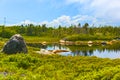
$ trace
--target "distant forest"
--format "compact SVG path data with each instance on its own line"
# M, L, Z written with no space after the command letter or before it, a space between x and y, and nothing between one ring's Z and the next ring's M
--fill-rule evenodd
M108 39L119 38L120 36L120 26L101 26L97 27L93 26L89 26L89 25L90 24L86 23L82 26L81 26L80 22L78 25L72 25L68 27L59 25L59 27L55 28L57 27L47 27L46 24L40 25L35 25L31 24L18 26L14 26L8 27L4 26L0 26L0 36L4 38L9 38L14 34L20 34L24 36L34 36L45 37L43 36L47 37L50 37L65 38L69 40L81 40L85 40L86 37L92 40L99 39L106 39L110 40ZM74 38L75 36L75 39Z

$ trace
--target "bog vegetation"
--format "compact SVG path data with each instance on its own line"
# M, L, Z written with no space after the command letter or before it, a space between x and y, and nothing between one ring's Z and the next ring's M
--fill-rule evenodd
M98 57L92 56L94 57L73 56L69 56L51 55L41 55L34 52L34 50L40 50L37 48L35 48L28 46L28 54L17 54L7 55L3 53L0 53L0 80L120 80L120 59L96 58ZM31 42L46 41L53 42L57 41L61 39L64 39L72 41L79 41L98 40L106 40L119 39L120 35L120 27L111 26L91 27L90 27L88 23L87 23L82 26L80 24L76 25L72 25L69 27L64 27L60 26L57 28L50 27L46 27L46 25L31 25L33 24L25 25L8 27L0 26L0 37L1 35L0 42L0 50L4 44L7 40L9 38L13 35L17 33L22 34L27 42Z
M67 56L68 57L57 55L42 55L30 53L28 54L18 54L10 55L0 54L0 79L2 80L6 79L4 80L46 80L44 79L51 80L88 80L119 80L120 78L120 59L116 59L112 60L105 58L105 59L94 57L89 57L75 56L77 57Z

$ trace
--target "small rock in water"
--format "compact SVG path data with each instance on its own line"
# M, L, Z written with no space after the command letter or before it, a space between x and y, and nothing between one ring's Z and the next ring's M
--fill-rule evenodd
M7 53L5 54L9 54L22 53L27 53L28 52L25 41L24 41L23 37L19 34L16 34L14 35L10 38L8 42L6 42L2 50L2 52Z
M40 51L36 51L37 53L42 54L54 54L52 52L45 49L41 49Z

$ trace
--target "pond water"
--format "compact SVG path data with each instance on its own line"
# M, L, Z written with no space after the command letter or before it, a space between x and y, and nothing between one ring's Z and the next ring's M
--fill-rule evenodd
M96 56L102 58L112 58L110 59L120 58L120 44L108 45L64 45L56 44L42 45L39 44L35 45L31 45L34 47L39 47L40 49L53 50L67 50L70 52L65 52L57 53L61 55L67 56L71 55L72 56Z

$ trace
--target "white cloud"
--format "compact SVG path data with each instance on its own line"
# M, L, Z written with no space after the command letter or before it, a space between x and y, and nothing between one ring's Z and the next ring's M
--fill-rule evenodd
M62 15L64 16L61 16L49 22L47 21L40 22L39 24L47 24L49 26L60 26L58 25L69 26L67 25L71 24L71 20L70 16Z
M92 26L92 24L99 25L104 25L111 24L109 25L113 24L112 25L119 23L120 25L119 20L120 22L120 0L110 0L112 1L108 0L65 0L65 1L67 5L71 4L73 5L77 5L78 9L80 9L80 13L78 15L70 17L71 16L63 15L51 21L46 21L40 22L38 23L27 20L24 22L19 23L22 24L28 24L32 23L33 24L47 24L49 26L57 26L59 25L68 26L72 24L76 24L80 23L84 24L86 22L90 23ZM81 11L83 12L81 16ZM44 1L42 0L37 0L40 1ZM55 0L51 0L53 1Z
M36 23L38 22L35 22L28 20L23 21L19 23L13 24L7 24L8 26L15 25L23 25L21 24L25 25L29 24L40 25L45 24L49 27L58 27L59 25L66 26L70 26L71 24L74 25L78 25L78 23L81 23L82 25L87 22L91 25L94 25L92 24L97 25L104 25L110 22L105 22L104 20L100 20L95 17L86 15L78 15L70 17L70 16L63 15L51 21L45 21Z
M110 20L111 24L113 23L114 24L119 22L120 20L120 0L66 0L66 2L70 4L74 4L79 5L78 8L79 10L80 8L80 14L82 10L84 10L84 14L89 14L91 16L95 16L95 17L104 19L104 21Z
M25 20L25 21L20 22L20 24L25 24L23 25L32 24L37 24L34 22L29 20Z
M91 4L91 6L89 7L94 8L94 14L99 17L104 17L110 19L108 18L115 20L115 21L120 20L120 14L119 16L120 12L120 7L119 3L120 5L120 0L110 0L112 1L108 0L96 0L98 1L94 0Z
M26 25L30 24L39 25L37 23L29 20L25 20L23 21L19 22L21 23L11 24L6 24L6 26L10 26L19 25Z
M43 24L47 24L49 26L53 26L51 27L56 26L60 26L58 25L66 26L70 26L71 24L76 25L79 23L83 24L82 25L87 22L91 25L94 25L92 24L97 25L104 25L109 22L105 22L102 20L100 20L92 16L84 15L77 15L72 17L64 15L62 16L61 16L49 22L48 21L44 21L39 23L41 25Z

